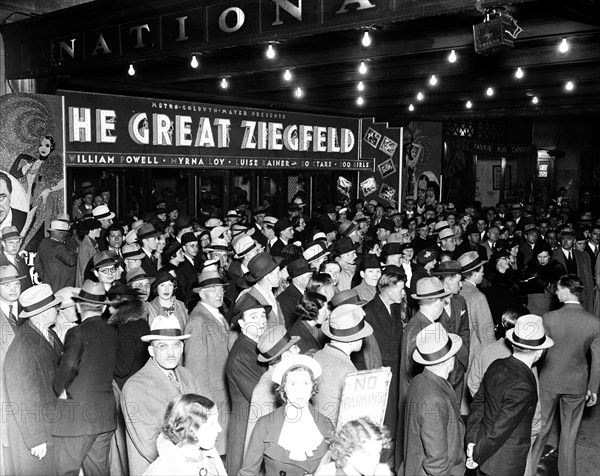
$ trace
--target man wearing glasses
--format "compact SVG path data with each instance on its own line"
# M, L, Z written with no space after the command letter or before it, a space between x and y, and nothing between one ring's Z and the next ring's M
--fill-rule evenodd
M93 263L92 269L96 280L103 285L107 292L118 278L119 273L117 268L119 265L114 255L106 251L102 251L94 255L92 259Z
M189 370L179 365L183 354L184 342L191 335L182 333L178 320L174 317L157 316L152 322L150 334L142 337L142 341L149 343L148 351L151 357L144 367L127 380L124 386L121 401L127 432L127 444L130 474L143 474L149 465L158 457L156 441L161 429L164 414L170 401L179 394L192 393L209 397L206 389L201 389L198 381Z

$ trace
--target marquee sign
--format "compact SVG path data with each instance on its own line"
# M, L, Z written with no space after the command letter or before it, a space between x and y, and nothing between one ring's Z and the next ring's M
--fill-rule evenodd
M64 113L65 135L65 162L67 166L168 167L236 169L283 169L374 170L374 159L361 159L360 119L215 105L177 101L127 97L62 91L65 99Z

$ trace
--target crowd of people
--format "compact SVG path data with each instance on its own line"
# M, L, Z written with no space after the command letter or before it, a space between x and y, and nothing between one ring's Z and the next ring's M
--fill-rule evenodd
M317 207L310 217L302 196L293 197L286 216L272 216L268 206L189 217L172 204L158 200L154 209L139 217L115 215L109 196L86 191L85 196L100 198L53 219L37 251L32 272L20 256L22 238L15 226L0 229L0 317L2 321L2 474L35 475L182 475L465 475L534 475L548 438L556 410L560 406L559 474L576 475L575 443L584 408L596 404L600 372L600 220L573 220L571 216L516 203L482 209L469 204L459 213L452 204L419 207L409 198L400 211L375 201ZM392 371L383 421L339 419L346 375L385 367Z

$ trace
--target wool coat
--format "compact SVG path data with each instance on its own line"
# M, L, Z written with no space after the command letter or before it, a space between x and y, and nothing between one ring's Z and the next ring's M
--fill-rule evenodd
M237 333L230 330L229 325L225 322L226 326L211 314L207 308L200 301L193 310L185 327L184 334L190 334L190 338L185 342L183 365L197 378L201 388L210 389L213 400L218 406L220 423L222 430L217 439L216 447L219 454L225 454L228 427L231 405L225 370L229 353L237 337Z
M127 447L129 462L129 474L135 476L143 474L146 469L158 456L156 442L168 404L178 395L189 393L199 394L210 398L209 389L201 389L199 383L189 370L179 366L174 371L180 386L180 389L171 381L155 361L151 357L145 365L125 383L121 398L121 402L127 433Z
M324 439L311 456L304 461L298 461L290 459L288 451L277 444L285 421L285 405L271 413L260 418L251 436L248 450L241 469L237 475L242 476L258 475L264 462L264 471L267 476L285 474L289 476L301 476L314 473L328 450L328 445L326 438L330 437L334 429L332 422L325 416L321 414L311 407L310 410L316 425Z
M180 274L183 294L185 298L184 304L190 312L198 302L198 294L193 292L193 288L198 285L198 275L200 271L196 265L191 263L187 257L177 266Z
M65 339L65 349L55 375L53 385L56 395L60 395L64 389L67 393L67 399L58 399L58 408L59 416L54 423L52 431L55 436L77 436L98 434L116 430L116 404L112 384L117 352L117 331L103 320L101 316L88 317L78 325L68 330ZM97 418L88 417L92 408Z
M237 474L242 464L245 438L249 412L249 408L253 391L263 373L267 370L267 365L257 361L258 353L256 342L242 334L238 338L233 345L229 354L225 372L230 394L232 411L229 422L227 445L227 474Z
M13 411L6 407L8 422L8 433L10 437L10 448L15 474L26 475L53 474L54 470L53 459L54 439L52 435L52 423L56 418L56 397L52 388L52 384L60 357L59 351L55 350L32 322L28 320L15 332L14 339L2 361L5 371L6 395ZM47 455L41 460L31 455L31 449L44 443L47 443Z
M321 350L329 340L329 338L323 334L319 328L310 326L306 320L296 320L287 331L290 336L297 336L301 338L297 343L301 354L305 354L311 350L316 351ZM316 328L316 332L314 335L313 332Z
M469 318L465 299L459 295L452 295L450 302L450 317L445 309L438 320L449 333L453 333L459 336L463 343L456 356L456 361L454 369L449 375L448 380L454 389L460 403L464 390L465 382L469 359L469 345L470 341Z
M150 333L150 328L145 318L138 319L129 321L117 327L118 340L114 374L114 378L118 386L121 390L127 380L144 366L149 358L148 343L142 342L141 337Z
M407 476L424 475L465 475L465 455L463 447L465 428L460 412L459 401L453 388L447 380L425 369L421 374L416 376L411 383L406 403L404 432L405 436L404 458L405 464L404 469Z
M68 249L66 245L46 236L40 243L34 262L34 268L42 282L50 285L54 293L65 287L71 286L75 286L76 269L77 261L77 254Z
M578 251L573 248L572 250L572 254L577 267L577 275L582 281L584 289L580 301L585 310L591 313L594 313L594 279L590 256L585 252ZM568 268L562 247L559 247L553 251L552 258L559 262L561 264L568 270Z
M531 441L532 422L538 398L536 381L532 369L521 361L512 356L507 358L494 361L488 368L479 389L474 398L468 419L466 443L475 443L473 450L473 459L485 474L492 476L520 476L524 474Z
M0 324L2 332L0 342L0 408L6 408L9 401L5 381L5 369L6 355L18 329L17 325L8 319L8 317L0 308ZM1 455L0 462L0 474L8 474L16 472L9 464L10 439L8 433L8 425L3 423L0 426L0 446Z
M263 416L272 412L282 404L275 391L276 385L272 380L272 376L274 371L275 365L270 365L267 371L261 377L252 394L252 398L249 411L244 448L244 458L246 455L250 438L258 420Z
M86 235L81 242L79 246L77 257L76 279L75 283L76 287L81 287L85 279L84 273L89 262L92 258L99 250L98 245L95 240Z
M286 328L289 328L296 320L296 308L303 294L293 283L290 283L288 287L276 297L276 299L281 309L284 319Z

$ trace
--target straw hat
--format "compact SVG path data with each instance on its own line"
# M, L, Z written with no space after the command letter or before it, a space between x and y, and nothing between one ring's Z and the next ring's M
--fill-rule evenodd
M546 349L554 346L554 341L546 335L542 317L531 314L527 314L518 318L513 329L509 329L506 333L506 338L513 344L518 347L534 350Z
M39 314L59 304L61 300L54 295L49 284L41 284L39 285L33 286L23 291L19 297L19 302L21 309L19 316L21 318L29 318Z
M64 309L74 307L76 303L73 299L74 296L78 295L82 288L70 287L64 287L56 292L55 295L60 300L60 304L59 309Z
M50 226L47 231L63 231L68 232L70 228L69 224L63 221L59 220L52 220Z
M322 325L322 329L323 333L334 341L347 342L355 341L366 337L373 334L373 328L364 320L365 313L362 307L352 304L343 304L333 310L328 321Z
M107 205L99 205L92 210L92 214L94 218L98 220L107 219L111 219L115 218L115 214L110 211Z
M475 251L471 251L461 255L458 259L458 261L461 265L461 273L465 274L473 270L478 268L482 265L488 261L480 258L479 254Z
M428 299L441 298L450 295L450 292L446 291L442 283L439 278L435 277L425 277L418 280L416 286L416 293L411 295L413 299L419 300Z
M427 366L434 365L448 360L458 352L462 345L462 339L457 335L453 334L449 334L438 321L427 326L417 334L416 341L416 349L413 353L413 360L417 363Z
M182 334L181 328L178 319L174 316L168 316L158 315L153 320L150 329L150 334L142 336L141 339L144 342L151 342L155 340L184 340L189 338L191 334Z

